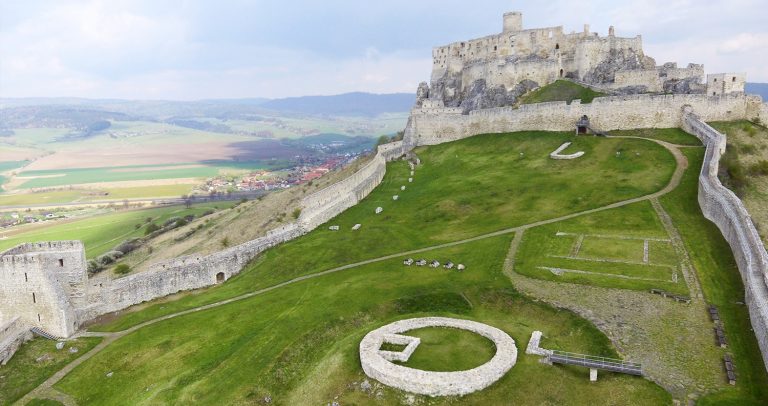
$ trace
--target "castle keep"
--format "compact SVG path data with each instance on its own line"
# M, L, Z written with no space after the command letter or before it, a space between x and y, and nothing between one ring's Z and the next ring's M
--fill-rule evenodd
M609 28L608 35L603 37L591 31L587 24L582 32L565 33L562 26L530 29L524 29L522 13L512 12L503 15L503 31L498 34L437 47L432 52L433 64L430 82L421 84L418 91L418 106L460 108L465 114L473 110L514 105L518 97L531 89L551 83L562 77L593 86L605 92L618 94L663 93L703 94L711 88L710 94L719 95L743 92L744 74L724 74L713 76L704 84L704 69L702 65L692 64L680 69L675 62L657 66L654 59L644 54L641 36L629 38L616 37L614 27Z

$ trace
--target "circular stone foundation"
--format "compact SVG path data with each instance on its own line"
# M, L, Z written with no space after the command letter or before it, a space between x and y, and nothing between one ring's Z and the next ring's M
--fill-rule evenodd
M467 320L439 317L427 317L402 320L387 325L368 333L360 343L359 349L362 368L369 377L389 386L413 393L434 396L465 395L486 388L498 380L516 364L517 350L514 340L507 334L501 330L485 324ZM478 367L466 371L444 372L425 371L395 364L391 361L406 362L420 343L420 339L400 334L409 331L427 327L446 327L467 330L482 336L492 341L496 348L496 353L490 361ZM384 343L404 345L404 350L397 352L380 350Z

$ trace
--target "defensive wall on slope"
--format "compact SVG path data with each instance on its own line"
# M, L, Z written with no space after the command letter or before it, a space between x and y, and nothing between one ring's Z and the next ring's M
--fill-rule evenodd
M673 95L632 95L595 98L590 104L582 104L578 99L570 103L556 102L523 105L518 108L507 107L477 110L465 115L453 108L423 107L413 109L405 142L410 145L432 145L456 140L483 133L497 133L530 130L557 131L571 131L581 116L588 115L593 128L601 130L624 130L640 128L663 128L678 127L682 119L682 107L687 105L702 114L702 119L709 121L726 121L758 117L765 108L759 97L736 95L709 96L698 94L677 94Z
M682 128L697 137L707 146L699 178L698 200L705 217L716 224L729 244L736 260L745 288L745 302L748 306L753 329L758 341L766 368L768 369L768 255L748 212L740 199L731 191L722 185L718 178L719 161L726 148L726 137L705 123L688 108L683 113Z
M302 209L298 222L305 230L311 230L331 219L350 207L355 205L369 194L382 180L386 171L386 162L397 158L405 154L408 150L401 140L379 146L376 155L360 169L349 177L331 185L304 198L301 203Z

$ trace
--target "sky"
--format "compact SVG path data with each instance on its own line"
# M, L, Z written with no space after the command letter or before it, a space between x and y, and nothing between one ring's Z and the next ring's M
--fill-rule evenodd
M0 97L70 97L183 100L324 95L356 91L379 93L414 92L419 82L430 80L432 47L501 32L503 12L522 11L525 28L563 26L566 32L581 31L587 22L594 31L606 36L609 26L614 25L618 36L643 35L645 52L659 63L674 61L685 67L689 62L704 63L707 73L746 72L749 82L768 82L768 0L554 0L546 1L444 0L391 0L381 1L347 0L300 1L290 0L81 0L0 0Z

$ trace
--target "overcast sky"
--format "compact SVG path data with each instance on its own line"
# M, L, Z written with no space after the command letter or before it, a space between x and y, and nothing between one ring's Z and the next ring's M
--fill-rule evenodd
M645 52L661 63L668 61L704 63L706 72L746 72L749 82L768 82L768 0L554 0L546 1L442 0L325 0L321 1L187 0L105 0L101 1L35 0L0 0L0 97L63 96L98 98L175 99L278 97L363 91L381 93L415 91L418 82L430 79L431 47L500 32L503 11L523 11L525 28L563 25L566 31L581 31L584 23L590 23L592 30L606 36L609 25L615 25L617 36L643 35Z

